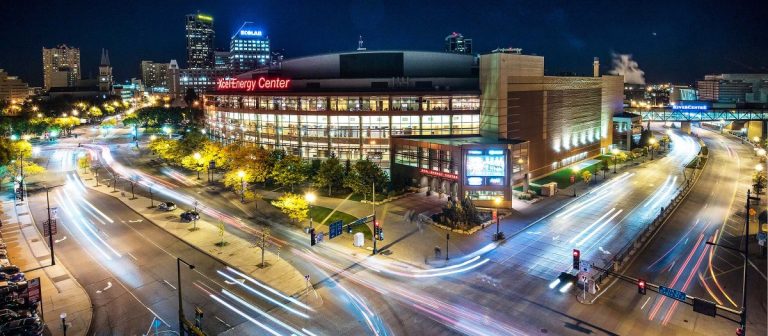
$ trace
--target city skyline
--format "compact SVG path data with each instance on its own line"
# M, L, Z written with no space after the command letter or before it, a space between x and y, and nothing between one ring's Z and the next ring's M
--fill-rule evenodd
M445 36L456 31L474 40L473 53L486 53L498 47L522 48L525 53L546 56L553 60L545 70L551 74L566 72L589 74L592 57L601 57L601 73L609 73L612 54L631 54L650 82L668 82L689 84L706 74L766 72L768 51L760 48L760 27L768 28L754 13L765 11L765 5L754 0L728 10L733 14L722 18L715 2L647 3L646 8L664 9L632 12L622 7L609 7L609 3L598 1L558 6L528 3L510 4L479 4L468 9L452 2L436 6L406 3L396 6L385 6L383 2L351 3L341 1L319 4L296 2L281 3L269 2L256 6L237 2L205 3L167 2L156 4L144 1L129 4L109 4L95 3L85 9L68 7L65 2L55 1L44 6L31 3L1 4L0 13L6 34L0 38L0 44L18 52L0 55L0 66L34 86L42 86L42 69L25 60L40 59L40 48L65 44L81 48L83 77L95 77L98 73L99 52L103 47L110 50L116 81L140 77L139 64L143 59L166 63L171 59L185 61L184 15L198 11L214 16L215 48L227 49L230 35L245 21L255 22L273 42L272 50L284 49L287 58L351 50L356 49L358 36L362 34L367 50L442 50ZM64 29L52 30L35 22L58 22ZM424 24L424 16L419 13L427 13L430 24ZM296 24L295 21L319 23L314 25ZM719 25L697 25L715 20ZM17 39L22 34L29 38ZM110 15L93 15L102 12ZM678 55L668 59L668 54Z

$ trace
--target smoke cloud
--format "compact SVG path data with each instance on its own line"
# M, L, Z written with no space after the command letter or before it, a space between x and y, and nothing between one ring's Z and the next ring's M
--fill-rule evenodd
M613 53L612 56L613 68L610 72L610 74L617 75L624 75L624 83L637 84L645 84L644 71L641 70L637 62L633 60L631 54L617 54Z

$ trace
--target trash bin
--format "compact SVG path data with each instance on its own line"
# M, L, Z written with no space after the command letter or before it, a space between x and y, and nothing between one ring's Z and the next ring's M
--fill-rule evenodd
M364 245L364 236L362 232L358 232L353 235L353 245L356 247L363 247Z

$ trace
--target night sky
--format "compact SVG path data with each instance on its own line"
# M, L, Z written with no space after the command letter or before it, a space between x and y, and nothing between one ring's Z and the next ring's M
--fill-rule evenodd
M525 53L545 56L546 73L572 72L591 75L592 56L600 56L603 73L611 69L611 54L632 54L650 83L660 82L691 83L709 73L739 72L743 73L768 72L768 1L650 0L629 2L580 0L574 1L423 1L379 0L357 1L324 0L320 1L273 0L256 1L126 0L122 1L36 0L0 0L0 67L35 86L42 85L41 48L65 43L80 48L83 75L96 74L101 47L109 50L116 82L139 76L139 64L142 59L163 62L176 58L182 67L186 66L184 27L184 15L198 11L214 16L217 48L228 49L230 36L245 20L260 24L271 39L273 50L283 49L287 58L330 52L347 51L357 48L358 35L362 33L368 50L442 50L444 37L455 31L473 39L475 53L485 53L497 47L520 47Z

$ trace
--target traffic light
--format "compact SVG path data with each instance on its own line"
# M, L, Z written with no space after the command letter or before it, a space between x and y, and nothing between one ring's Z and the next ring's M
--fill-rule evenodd
M195 316L194 321L195 319L195 325L197 328L201 328L201 325L204 314L203 310L199 307L195 307Z
M382 240L380 238L380 236L381 229L379 221L375 220L374 221L374 239L378 240Z
M309 231L311 240L310 241L312 246L316 245L316 237L315 230L314 228L310 228Z
M642 295L646 295L646 284L645 280L642 279L638 279L637 285L638 287L638 293Z
M573 249L573 269L579 269L580 265L580 250L576 249Z

